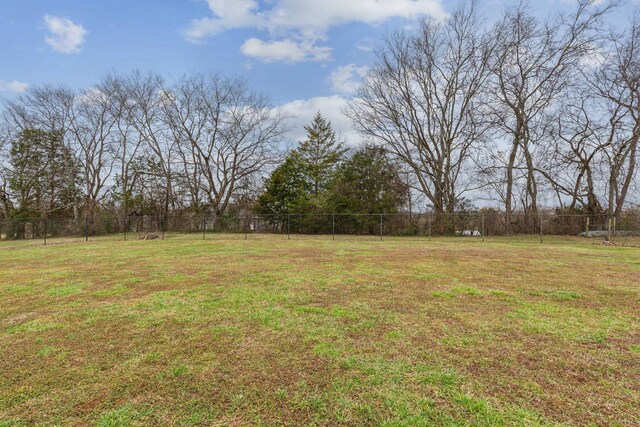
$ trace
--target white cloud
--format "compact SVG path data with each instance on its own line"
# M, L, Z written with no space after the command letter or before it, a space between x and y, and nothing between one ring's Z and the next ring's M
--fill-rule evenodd
M269 62L282 61L292 63L304 61L321 61L328 60L331 56L332 49L328 47L316 46L312 41L305 41L299 42L289 39L268 42L255 38L250 38L242 45L241 50L244 55L265 62Z
M259 27L263 27L262 20L256 12L258 5L254 0L207 0L214 17L206 17L192 21L190 25L185 32L186 39L195 43L201 42L207 36L216 34L223 31L236 28Z
M78 103L87 105L104 103L109 99L109 95L99 89L95 87L90 87L83 92L77 99Z
M332 90L337 93L344 94L354 94L360 85L362 80L366 75L369 69L369 68L365 66L359 67L354 64L350 64L345 66L339 67L332 72L329 78L332 85Z
M273 33L285 30L295 30L305 33L322 34L331 27L348 23L359 22L370 24L377 24L392 18L414 19L430 16L440 19L446 18L446 14L441 0L273 0L271 8L261 8L256 0L206 0L214 16L193 21L186 34L192 39L199 39L229 29L253 27L269 31Z
M583 67L588 68L596 68L603 65L607 59L607 55L605 51L599 48L594 48L594 50L589 54L583 57L580 62Z
M372 39L367 38L363 40L357 45L357 49L362 51L365 52L373 52L375 49L375 41Z
M295 100L281 106L280 109L291 117L288 124L290 129L288 139L293 142L303 141L306 137L304 127L310 123L318 111L331 122L333 129L340 139L350 146L355 146L360 144L363 140L362 136L355 131L349 119L344 113L348 103L347 99L338 95L326 97L317 97L301 100Z
M4 81L0 80L0 92L19 93L25 92L29 87L28 83L20 82L15 80L11 81Z
M83 26L74 22L67 18L45 15L44 20L49 34L45 39L46 43L56 51L66 54L73 54L80 53L82 45L88 32Z
M313 44L320 40L325 40L329 29L333 27L356 22L373 25L381 23L393 18L408 19L412 20L430 16L439 19L445 18L446 14L441 0L272 0L262 5L255 0L207 0L208 4L213 16L193 20L185 32L186 39L197 44L207 37L227 30L243 28L251 28L268 32L272 37L299 40ZM312 54L307 60L317 60Z

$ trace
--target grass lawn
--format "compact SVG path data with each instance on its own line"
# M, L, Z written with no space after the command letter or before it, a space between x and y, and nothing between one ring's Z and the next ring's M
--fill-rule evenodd
M534 239L490 239L484 243L473 239L394 240L303 238L216 236L211 240L107 241L39 246L0 243L0 426L41 425L394 425L640 425L640 249L632 247L604 247L584 239L546 239L542 246Z

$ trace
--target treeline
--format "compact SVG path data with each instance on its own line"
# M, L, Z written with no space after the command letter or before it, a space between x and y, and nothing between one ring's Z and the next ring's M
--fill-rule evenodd
M511 226L515 212L536 218L542 205L557 207L561 212L616 216L638 201L638 141L640 137L640 17L637 12L627 21L610 28L607 21L613 13L619 13L618 2L579 0L570 14L557 13L545 19L539 18L524 0L507 8L494 26L487 28L478 13L476 1L462 2L445 22L425 21L418 32L400 32L390 36L349 109L349 114L359 131L382 144L411 170L415 188L426 197L436 213L452 213L466 195L488 200L505 212L507 227Z
M78 91L60 86L40 86L4 103L0 131L0 217L93 217L108 213L118 216L151 215L162 217L189 212L214 216L252 212L263 214L303 213L387 213L428 209L444 216L477 204L490 205L505 212L507 229L519 213L535 219L543 206L556 208L559 212L617 216L638 201L638 141L640 137L640 17L633 15L628 24L611 29L606 24L618 2L579 0L572 12L541 18L523 1L507 8L496 24L488 27L478 13L476 0L461 2L446 21L425 20L419 31L402 31L389 36L377 55L377 60L349 105L347 113L369 144L347 150L350 141L338 141L330 124L320 114L306 127L307 138L287 153L282 150L288 117L243 82L214 75L189 75L169 83L157 74L110 75L87 90Z
M269 100L247 87L246 83L217 76L189 75L170 84L155 74L134 73L129 75L111 75L88 90L74 91L68 88L48 86L31 89L24 95L5 103L3 118L4 152L0 185L0 213L10 217L94 217L106 212L122 216L129 214L167 216L172 212L209 210L214 216L226 212L230 206L242 206L248 195L257 191L259 177L280 160L285 117L270 105Z
M282 222L288 213L306 214L295 218L296 227L311 232L318 232L323 225L317 218L330 212L334 214L354 214L362 217L355 219L360 228L375 227L378 219L371 220L367 216L381 213L392 214L411 207L410 189L405 176L383 147L366 145L358 149L348 150L338 141L330 123L318 113L311 124L305 127L307 138L287 154L282 164L276 168L264 183L264 188L254 204L254 212L276 222Z

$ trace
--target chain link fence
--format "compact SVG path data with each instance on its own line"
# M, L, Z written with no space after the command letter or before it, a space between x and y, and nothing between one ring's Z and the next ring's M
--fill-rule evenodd
M352 236L367 236L380 239L395 237L431 238L448 236L484 238L495 236L579 236L612 240L617 238L640 236L640 212L627 212L615 218L602 215L575 215L546 213L537 215L513 214L508 216L501 212L489 210L484 212L467 212L451 214L424 213L418 214L305 214L258 215L252 214L214 217L205 215L137 216L87 218L50 218L26 219L10 218L0 219L0 241L41 241L45 244L62 239L78 241L102 239L123 240L182 239L211 239L217 236L232 237L248 239L260 235L278 235L288 239L314 235L327 236L334 239Z

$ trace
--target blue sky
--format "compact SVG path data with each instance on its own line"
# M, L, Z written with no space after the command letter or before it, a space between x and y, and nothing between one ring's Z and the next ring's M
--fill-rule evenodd
M0 90L0 97L12 97L29 87L49 83L62 83L79 89L89 87L108 72L128 72L135 69L155 71L170 79L187 72L218 72L226 76L246 79L253 88L268 95L275 105L283 105L297 117L291 125L298 128L318 109L324 112L340 132L349 133L349 124L339 111L374 58L373 49L389 31L413 25L425 16L444 17L456 2L451 0L113 0L106 1L74 0L0 0ZM573 0L533 0L531 4L542 13L568 6ZM482 11L489 20L503 9L505 0L483 0Z

